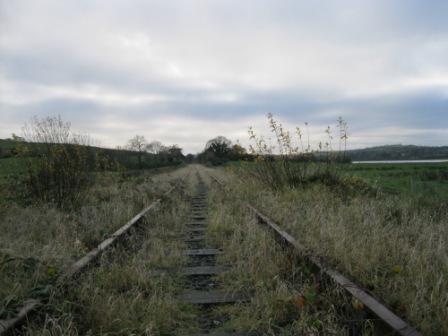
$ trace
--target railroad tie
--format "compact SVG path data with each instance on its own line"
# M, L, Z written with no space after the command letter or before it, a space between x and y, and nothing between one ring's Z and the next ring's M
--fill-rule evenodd
M182 255L187 256L215 256L223 253L224 252L220 249L197 249L195 250L186 250L182 252Z
M189 290L191 291L186 291L178 296L178 299L192 304L206 305L210 305L234 303L243 302L247 301L247 297L241 294L237 293L231 293L221 290L202 291L198 290Z
M201 232L202 233L203 233L207 231L207 229L204 225L203 227L196 227L188 228L187 226L187 230L184 231L188 234Z
M214 332L216 325L209 315L208 307L216 305L242 303L246 302L249 298L241 293L231 292L219 288L220 286L215 277L231 270L231 267L223 265L216 265L216 257L224 253L222 250L209 245L206 240L208 223L207 214L207 189L204 183L199 177L198 191L195 197L191 198L191 209L185 226L184 235L184 241L187 247L182 253L183 256L188 257L188 265L180 270L181 274L186 278L186 287L184 291L177 296L177 300L187 303L200 306L201 315L197 317L203 334L200 333L194 336L206 335L225 336L245 336L249 334L233 333L226 333Z
M219 333L203 334L196 334L191 336L253 336L252 334L236 333L221 333L217 332Z
M208 275L218 275L224 273L230 269L230 267L226 266L195 266L193 267L185 267L181 269L181 273L186 276Z

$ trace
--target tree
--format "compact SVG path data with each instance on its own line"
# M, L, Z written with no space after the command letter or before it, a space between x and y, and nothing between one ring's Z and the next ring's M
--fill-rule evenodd
M185 158L185 162L188 163L193 163L195 159L195 155L191 154L187 154Z
M212 139L208 141L205 147L205 152L210 152L214 154L217 158L226 158L231 149L232 142L230 140L223 136L219 136L217 137Z
M230 140L222 136L217 137L212 139L207 142L204 151L197 158L202 162L206 162L210 163L214 165L219 165L230 159L229 158L229 154L231 150L231 146L232 144Z
M182 160L184 157L183 152L182 154L182 149L176 145L171 145L167 150L168 153L171 158L177 160Z
M159 153L160 156L166 160L166 161L171 163L178 162L184 159L184 156L182 152L182 149L176 145L165 147L164 145Z
M152 154L158 154L163 151L165 150L165 146L159 141L153 141L146 146L146 151Z
M243 147L238 143L237 143L231 147L230 155L229 156L231 160L239 160L243 159L247 156L247 152L245 148Z
M138 160L138 165L141 170L142 166L142 157L147 147L147 143L145 137L141 135L136 135L128 141L128 145L127 147L131 150L137 152Z
M25 139L24 138L19 136L14 133L12 133L11 141L12 140L16 142L25 142Z

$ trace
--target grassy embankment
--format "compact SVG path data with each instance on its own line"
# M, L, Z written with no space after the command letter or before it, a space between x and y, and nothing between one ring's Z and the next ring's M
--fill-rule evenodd
M177 157L172 157L169 155L158 155L147 153L141 153L141 165L140 167L138 158L140 154L134 151L122 149L112 149L89 146L85 146L86 153L89 157L93 166L99 166L93 169L100 171L134 170L142 168L145 169L150 169L171 166L179 166L183 161ZM27 172L27 168L37 156L37 152L42 151L41 144L26 142L19 142L7 139L0 139L0 182L8 178L15 178L16 176ZM25 147L28 151L23 152Z
M9 175L24 173L26 170L25 161L21 158L15 157L11 157L9 158L1 158L0 161L0 178L4 178Z
M447 202L439 199L437 210L431 206L416 206L416 199L403 192L394 195L382 192L364 192L353 189L344 190L325 186L318 182L309 184L305 187L275 191L246 174L244 168L240 168L234 177L228 180L233 194L243 203L248 200L280 224L288 231L313 254L321 256L329 263L373 293L397 313L418 327L427 335L448 335L448 280L448 227L445 222L448 217L448 209L442 204ZM425 174L425 169L406 168L400 165L398 169L407 173L414 172ZM362 173L357 166L352 166L358 174ZM375 171L369 171L370 177L374 176ZM378 184L386 182L379 177ZM445 188L444 181L439 189Z

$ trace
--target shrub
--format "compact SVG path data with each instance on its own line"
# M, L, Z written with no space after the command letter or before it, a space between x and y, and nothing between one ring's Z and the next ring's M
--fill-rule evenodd
M21 155L29 151L34 151L32 160L28 160L25 183L29 196L47 202L53 202L59 207L75 204L92 181L93 175L89 173L95 164L90 160L89 145L88 137L74 134L70 128L70 123L63 122L61 117L49 117L41 119L34 117L30 123L24 127L25 142L21 148ZM27 143L34 143L29 147Z
M347 141L348 137L347 132L347 123L341 118L338 119L339 136L339 151L335 152L332 149L333 134L329 125L325 132L328 139L324 142L320 142L317 150L311 150L310 137L308 127L308 123L305 123L305 135L299 127L296 128L296 139L295 143L289 131L285 130L282 124L275 120L272 114L267 114L268 119L271 132L274 134L274 140L275 144L270 143L268 144L264 138L256 135L255 131L250 127L249 132L250 138L255 144L250 146L251 153L256 156L256 164L252 172L254 176L264 183L275 189L280 189L285 187L296 188L308 182L313 182L317 180L321 180L321 182L333 181L338 178L338 165L348 161L345 154ZM303 137L306 137L306 146L304 143Z

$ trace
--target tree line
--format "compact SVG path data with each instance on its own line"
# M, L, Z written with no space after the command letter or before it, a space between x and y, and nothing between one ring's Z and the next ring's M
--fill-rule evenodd
M172 162L180 163L178 162L192 163L196 162L206 164L219 165L229 161L246 160L250 160L252 156L248 154L246 149L238 143L233 144L230 140L223 136L216 137L206 142L204 149L201 153L195 155L193 154L183 155L183 149L176 145L166 146L159 141L153 141L148 143L143 135L137 135L130 139L124 148L133 151L136 155L139 168L148 168L145 164L145 158L157 157L163 162L169 163ZM123 150L120 146L118 149Z
M59 207L72 206L82 199L84 192L93 184L98 172L112 171L121 172L128 170L138 170L180 165L180 164L198 162L215 164L221 164L229 160L239 160L247 155L245 149L238 144L233 145L229 140L223 137L214 138L207 142L203 152L197 155L189 154L185 156L182 149L177 145L165 145L158 141L147 142L143 135L136 135L127 141L124 146L113 149L103 148L92 145L93 141L90 137L73 132L70 123L63 121L61 117L51 117L39 118L35 117L23 127L23 136L13 135L11 139L0 140L0 160L11 158L20 160L25 172L10 179L15 185L14 189L26 199L35 199L56 204Z

